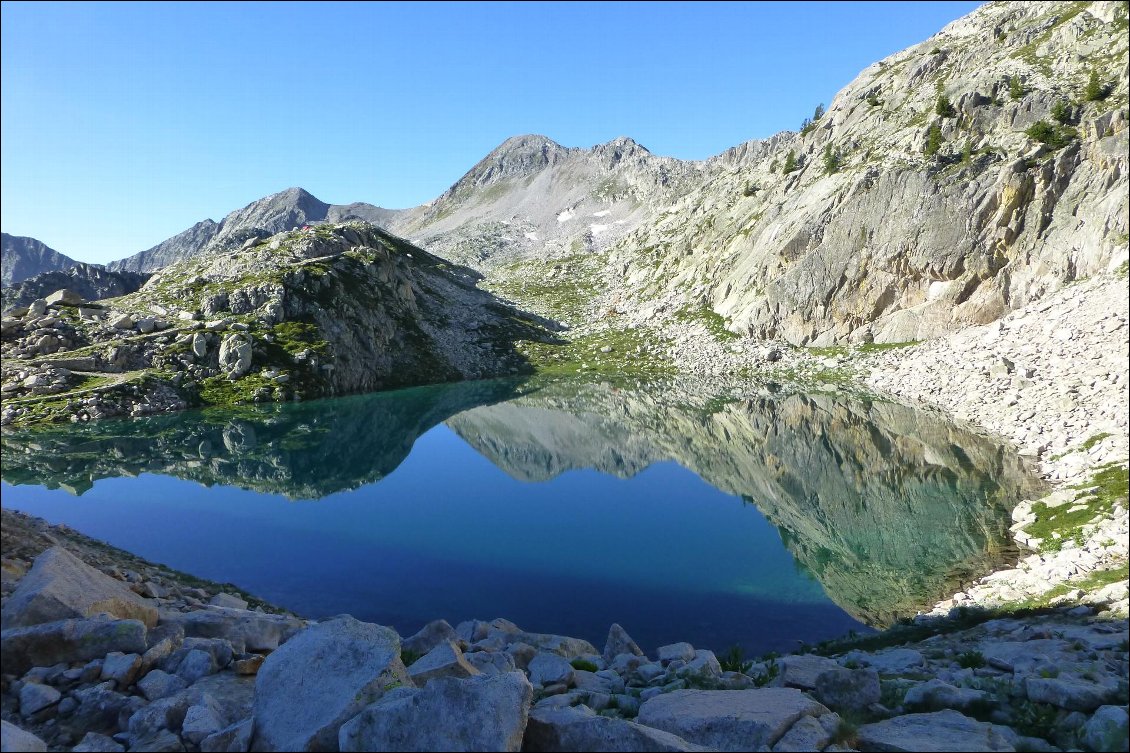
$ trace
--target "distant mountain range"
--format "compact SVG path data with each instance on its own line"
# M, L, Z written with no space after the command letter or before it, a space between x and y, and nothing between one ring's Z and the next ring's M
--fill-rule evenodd
M54 250L35 238L11 235L6 233L0 233L2 240L2 256L0 256L0 283L5 287L22 281L44 272L67 269L75 266L79 262Z

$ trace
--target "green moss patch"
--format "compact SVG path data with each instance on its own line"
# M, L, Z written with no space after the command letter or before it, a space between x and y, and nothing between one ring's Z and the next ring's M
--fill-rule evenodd
M1081 540L1083 535L1082 528L1099 517L1110 513L1115 502L1127 503L1130 472L1123 463L1110 463L1100 468L1092 478L1089 484L1072 487L1078 491L1073 501L1056 507L1050 507L1040 500L1034 503L1032 509L1037 519L1024 529L1030 535L1043 541L1041 548L1047 550L1058 550L1065 541L1074 539Z

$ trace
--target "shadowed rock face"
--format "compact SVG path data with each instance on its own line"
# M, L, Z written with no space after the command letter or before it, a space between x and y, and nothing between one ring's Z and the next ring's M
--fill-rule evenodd
M676 461L716 487L753 503L778 529L799 563L819 579L830 597L854 617L870 624L886 624L958 589L964 576L985 572L1008 556L1010 507L1039 488L1017 456L991 440L905 406L837 395L777 394L771 386L674 383L629 389L585 383L496 380L446 385L324 401L187 414L134 421L104 421L57 431L7 432L3 435L4 481L64 486L80 493L99 478L148 472L311 499L381 480L404 460L416 438L441 420L506 473L523 480L546 481L569 469L589 468L626 478L657 462Z
M137 291L149 278L149 274L134 272L115 272L98 265L75 263L69 269L43 272L3 289L3 309L7 310L18 306L27 305L39 298L43 298L60 289L71 290L88 301L117 297Z

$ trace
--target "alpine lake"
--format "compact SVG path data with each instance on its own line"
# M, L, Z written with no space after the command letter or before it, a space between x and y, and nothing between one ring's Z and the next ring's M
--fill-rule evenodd
M1009 535L1010 511L1019 500L1037 494L1042 485L1014 450L925 410L838 391L794 392L774 383L669 381L610 384L590 381L510 379L457 383L296 403L262 405L3 432L3 506L42 517L191 575L231 584L312 619L346 613L411 635L428 621L507 618L527 630L581 637L601 647L611 622L621 623L646 652L679 640L720 652L737 645L751 656L885 626L927 608L1016 554Z

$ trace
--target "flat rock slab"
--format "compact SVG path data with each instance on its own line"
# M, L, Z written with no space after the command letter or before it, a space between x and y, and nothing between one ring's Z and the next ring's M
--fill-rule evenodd
M496 675L483 675L466 679L436 677L424 688L399 688L390 692L341 727L339 741L341 751L520 751L534 689L521 671Z
M255 684L253 749L264 751L331 751L336 749L340 726L394 687L413 684L400 659L399 635L390 628L362 622L348 616L342 616L312 626L294 636L266 659L256 676Z
M440 619L431 622L426 625L418 632L402 641L402 648L404 652L411 652L422 657L443 642L459 640L455 630L446 620Z
M33 734L17 726L6 721L0 721L0 748L4 751L22 751L33 752L46 751L47 747L45 742Z
M778 681L782 686L810 690L814 689L817 685L817 677L826 672L840 672L845 673L849 671L833 660L828 658L814 655L789 655L776 660L780 670Z
M417 686L423 686L430 680L437 677L455 677L460 678L469 677L480 674L480 671L466 660L462 652L454 642L446 641L436 646L424 656L408 667L407 671Z
M157 607L136 594L124 584L91 567L59 545L42 552L4 606L0 625L5 629L75 618L90 617L100 613L108 613L121 619L137 619L149 628L156 625L158 617Z
M746 751L774 745L801 716L818 716L829 713L828 709L796 689L786 688L765 688L744 690L679 690L653 697L642 704L637 719L638 723L669 732L690 742L724 751Z
M932 713L910 714L859 727L857 747L861 750L876 751L951 751L955 753L970 751L1014 751L1015 734L1005 728L972 719L951 709Z
M229 640L237 651L272 651L302 629L306 623L299 618L218 606L210 607L185 613L169 611L161 611L161 624L177 625L183 628L185 637L222 638Z
M112 652L139 653L146 651L146 626L138 620L115 620L104 618L89 619L69 619L4 630L0 635L0 660L6 673L21 674L35 666L52 666L60 662L69 663L99 659Z
M562 708L540 707L530 712L522 750L531 752L582 751L614 751L621 752L642 751L704 751L709 749L689 743L682 738L668 732L625 720L600 716L586 706L570 706Z

